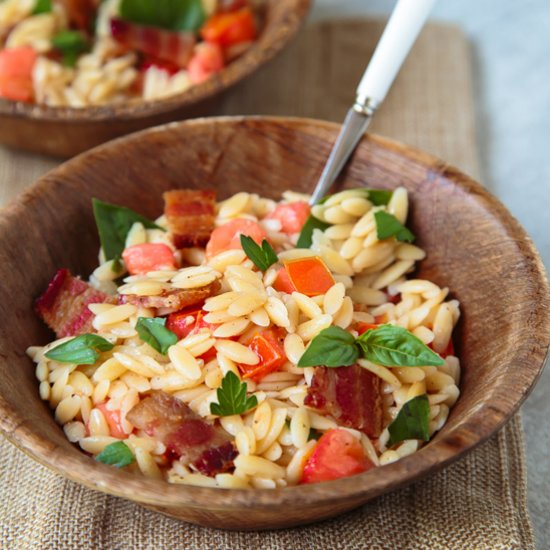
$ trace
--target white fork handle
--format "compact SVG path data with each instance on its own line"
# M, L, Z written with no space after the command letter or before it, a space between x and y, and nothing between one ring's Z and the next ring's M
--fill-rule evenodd
M424 24L436 0L398 0L370 62L357 89L357 104L364 105L369 101L374 108L383 101L400 68Z

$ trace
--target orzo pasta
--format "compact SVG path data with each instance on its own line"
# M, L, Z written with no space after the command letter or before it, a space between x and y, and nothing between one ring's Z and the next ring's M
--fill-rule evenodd
M38 312L59 338L43 347L33 346L27 352L35 362L40 396L50 404L68 439L104 463L170 482L224 488L272 488L328 480L356 474L414 453L442 427L459 395L460 366L450 337L460 315L458 301L448 297L449 290L410 275L425 254L405 225L409 196L404 188L389 191L362 189L343 190L310 209L306 197L287 191L279 202L244 191L217 203L214 191L176 190L165 193L165 213L154 222L126 208L93 200L101 243L100 264L87 283L61 268L35 306Z

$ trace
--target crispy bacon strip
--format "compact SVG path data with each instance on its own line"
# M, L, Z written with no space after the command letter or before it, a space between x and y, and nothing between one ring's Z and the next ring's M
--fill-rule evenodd
M155 296L142 296L131 294L119 296L120 303L130 303L138 306L150 308L167 308L175 310L179 310L197 304L202 303L206 298L215 294L219 291L221 285L219 281L215 281L204 287L189 290L177 289L163 292L162 294Z
M127 418L135 427L160 440L166 445L168 454L176 459L180 459L194 469L206 475L210 476L229 471L233 468L233 460L237 454L230 437L223 429L205 420L195 413L183 402L161 391L155 391L129 411Z
M45 291L35 302L36 311L49 327L54 330L58 338L86 333L95 332L92 326L93 313L87 308L90 303L117 303L115 298L93 288L87 283L78 278L72 276L68 269L59 269Z
M116 42L132 50L136 50L158 59L170 62L182 68L186 68L192 55L196 39L194 34L190 32L179 32L165 30L155 27L137 24L118 18L111 18L111 33Z
M165 213L169 230L172 235L173 241L177 248L183 248L199 246L201 247L206 245L215 226L215 216L216 194L214 190L200 190L182 189L165 192L163 196L165 203Z
M311 386L305 399L304 404L334 417L340 425L356 429L361 431L371 438L375 438L379 436L382 429L382 401L380 387L380 378L357 365L336 368L316 367Z
M92 29L92 24L96 16L100 1L101 0L60 0L60 2L65 8L70 24L75 27L89 33Z

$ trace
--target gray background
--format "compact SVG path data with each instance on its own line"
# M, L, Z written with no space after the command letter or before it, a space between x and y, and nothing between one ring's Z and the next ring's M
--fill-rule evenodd
M470 41L474 65L474 90L476 97L478 142L483 184L504 203L529 232L540 252L548 271L550 264L550 1L544 0L440 0L434 10L433 19L457 24L464 30ZM546 369L536 388L522 408L525 433L529 483L528 498L538 549L550 548L550 417L550 369ZM388 15L395 4L394 0L316 0L312 15L313 20L354 16Z

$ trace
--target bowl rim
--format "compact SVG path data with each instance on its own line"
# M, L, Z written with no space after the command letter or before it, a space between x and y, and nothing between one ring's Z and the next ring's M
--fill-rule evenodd
M542 261L532 241L523 228L501 202L473 179L433 155L394 140L367 133L363 138L385 149L390 148L399 155L436 168L439 174L453 180L454 184L489 208L506 232L513 235L524 259L531 264L531 276L540 298L530 321L530 327L536 327L528 337L531 342L543 342L536 360L527 365L528 374L521 383L504 390L496 383L483 403L469 414L451 433L439 434L427 445L418 452L385 466L383 477L378 468L355 476L324 483L275 489L224 489L171 484L139 477L101 464L84 454L67 455L45 438L0 396L0 430L6 438L32 458L56 473L93 489L167 511L178 508L197 509L243 510L252 506L266 510L289 506L344 502L367 493L372 497L403 487L432 473L463 457L502 428L528 396L542 372L548 357L550 342L550 318L545 312L550 306L550 287ZM182 126L192 127L215 124L238 125L251 121L261 121L290 128L316 128L338 134L340 124L307 118L263 116L224 116L174 122L147 129L114 140L79 155L47 173L0 211L0 223L9 223L9 219L21 213L28 201L50 186L50 178L61 177L83 160L115 150L123 144L140 140L149 135L172 131ZM521 350L507 360L513 365Z
M296 35L304 23L313 1L314 0L293 0L295 5L294 9L284 14L284 18L274 31L272 41L268 42L264 33L260 34L259 39L242 55L233 61L221 71L202 83L196 84L183 92L161 99L149 101L137 99L122 103L79 108L67 107L55 107L42 104L34 104L0 98L0 115L16 118L26 118L30 120L66 123L81 122L98 122L108 120L137 120L185 108L208 99L233 86L251 74L285 48Z

